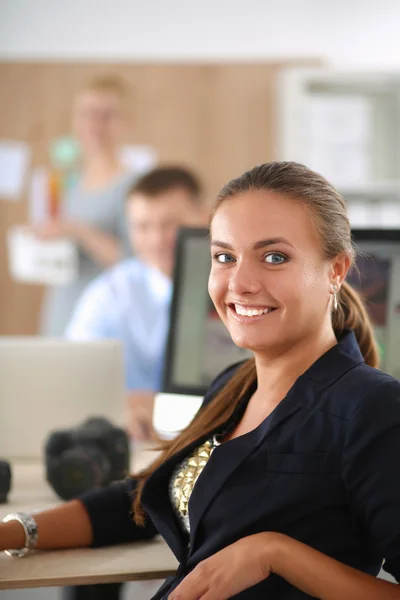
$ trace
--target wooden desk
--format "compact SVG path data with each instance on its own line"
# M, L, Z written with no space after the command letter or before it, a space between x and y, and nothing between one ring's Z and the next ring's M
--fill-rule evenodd
M161 537L149 542L139 542L103 548L49 551L39 551L20 559L9 557L0 551L0 590L20 588L93 584L155 579L162 579L175 572L177 565L177 561ZM44 479L44 466L36 462L25 462L14 461L12 465L13 477L12 491L7 504L0 505L0 519L10 512L29 512L49 508L61 502ZM149 463L154 454L142 448L140 452L134 453L135 458L133 470L137 470Z

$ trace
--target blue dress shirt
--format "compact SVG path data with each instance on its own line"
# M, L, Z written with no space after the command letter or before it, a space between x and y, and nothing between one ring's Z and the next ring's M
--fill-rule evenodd
M123 261L94 280L83 293L76 307L66 331L66 337L72 340L90 340L102 338L115 339L122 341L125 364L126 384L127 390L160 390L165 348L169 321L169 314L172 291L172 281L156 269L147 266L135 257Z

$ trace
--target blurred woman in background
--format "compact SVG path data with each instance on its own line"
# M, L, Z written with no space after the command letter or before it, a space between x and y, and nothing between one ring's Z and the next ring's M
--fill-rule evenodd
M78 95L75 101L73 111L73 127L74 133L79 142L82 154L81 167L77 182L64 199L60 216L34 228L36 233L40 239L51 240L69 237L78 247L79 265L78 276L73 283L67 286L52 287L47 290L43 303L40 330L42 335L51 336L62 336L70 318L76 302L85 286L104 269L111 266L121 259L126 236L124 222L124 202L127 191L133 180L133 175L125 170L118 157L118 151L125 125L127 94L124 84L118 78L109 76L95 79L89 82Z

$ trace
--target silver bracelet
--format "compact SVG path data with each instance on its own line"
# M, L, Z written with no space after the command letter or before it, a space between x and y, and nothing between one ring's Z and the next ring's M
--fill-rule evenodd
M24 557L28 552L36 547L38 540L38 531L36 522L32 515L24 513L10 513L3 518L2 522L6 523L14 520L19 522L25 530L25 543L24 548L5 550L5 553L9 556L20 558Z

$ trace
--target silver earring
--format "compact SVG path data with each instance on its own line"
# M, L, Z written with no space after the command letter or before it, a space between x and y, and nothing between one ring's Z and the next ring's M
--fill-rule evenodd
M338 308L338 302L337 298L338 286L335 284L333 287L333 309L335 312Z

